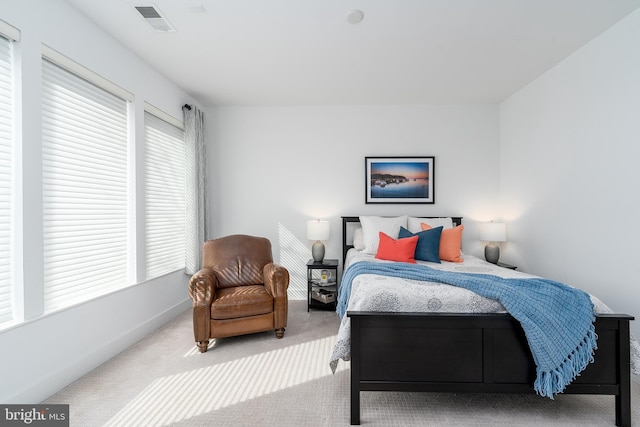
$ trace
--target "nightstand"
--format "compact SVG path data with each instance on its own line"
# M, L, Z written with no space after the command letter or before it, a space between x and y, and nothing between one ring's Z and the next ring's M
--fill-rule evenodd
M338 289L338 269L339 261L336 259L325 259L319 263L309 259L307 266L308 302L307 311L311 308L330 310L335 310L337 305Z
M517 266L515 266L508 264L500 262L497 262L496 265L501 267L504 268L515 270L517 269Z

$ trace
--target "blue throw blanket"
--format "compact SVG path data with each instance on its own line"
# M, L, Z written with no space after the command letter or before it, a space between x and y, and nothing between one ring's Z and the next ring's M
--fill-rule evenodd
M349 267L344 273L339 291L337 310L340 317L344 316L348 304L353 279L360 274L377 274L417 280L443 283L468 289L480 295L500 302L511 315L520 322L525 333L536 365L536 378L534 388L538 394L552 398L554 394L561 393L568 384L593 361L593 353L597 347L594 321L595 317L593 306L589 295L585 292L551 280L540 278L503 278L491 275L470 273L460 273L436 270L423 265L395 263L357 262Z

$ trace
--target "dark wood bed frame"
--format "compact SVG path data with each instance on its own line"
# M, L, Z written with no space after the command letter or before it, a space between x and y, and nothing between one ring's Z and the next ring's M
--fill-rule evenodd
M508 314L414 313L362 312L348 311L351 323L351 425L360 424L360 391L464 392L483 393L534 393L535 365L520 323ZM564 394L615 395L615 425L620 426L631 426L631 396L629 322L635 318L624 314L597 315L596 326L598 346L594 356L595 360L565 389ZM343 239L343 263L347 252L353 245L347 243L347 228L349 223L359 223L359 217L342 217ZM454 224L461 224L462 217L453 218Z

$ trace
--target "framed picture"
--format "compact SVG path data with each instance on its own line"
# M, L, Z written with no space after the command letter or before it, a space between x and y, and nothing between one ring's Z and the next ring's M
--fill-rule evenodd
M434 203L434 157L365 157L365 173L366 203L420 203L425 204Z

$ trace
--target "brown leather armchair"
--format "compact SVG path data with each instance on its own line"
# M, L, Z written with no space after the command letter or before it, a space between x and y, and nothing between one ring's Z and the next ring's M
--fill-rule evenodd
M287 290L289 283L289 274L287 269L273 263L270 241L266 238L243 235L233 235L205 242L203 246L203 260L202 269L193 275L189 283L189 293L193 303L193 315L195 340L200 352L206 352L210 338L219 338L266 331L274 329L278 338L282 338L287 324L288 304Z

